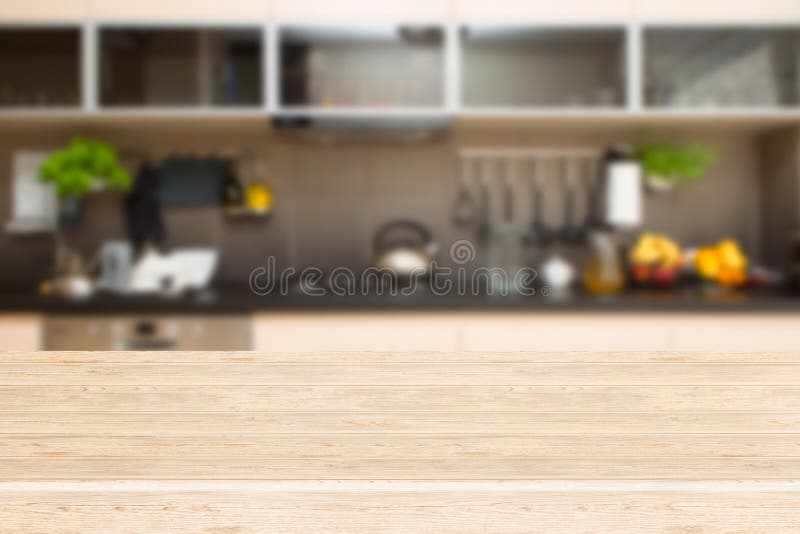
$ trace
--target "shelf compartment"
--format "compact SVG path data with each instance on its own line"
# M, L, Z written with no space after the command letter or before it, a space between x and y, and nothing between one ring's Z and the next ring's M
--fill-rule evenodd
M577 27L485 26L472 25L460 28L461 78L461 102L465 110L480 108L509 109L534 108L623 109L626 101L626 30L623 26Z
M101 108L143 109L152 108L257 108L263 106L264 58L263 28L259 26L203 27L172 27L115 26L99 28L99 96Z
M406 26L384 25L358 26L298 26L284 26L279 30L280 108L284 110L309 109L443 109L445 97L445 31L440 26Z
M244 206L228 206L222 208L222 211L225 216L232 219L266 219L270 217L272 212L271 208L267 209L254 209Z
M81 28L68 26L5 26L0 29L0 110L57 109L80 109L82 99L81 84Z
M649 27L644 29L643 41L644 49L643 71L644 77L643 99L647 107L658 109L781 109L800 105L800 27L727 27L710 25L682 27Z

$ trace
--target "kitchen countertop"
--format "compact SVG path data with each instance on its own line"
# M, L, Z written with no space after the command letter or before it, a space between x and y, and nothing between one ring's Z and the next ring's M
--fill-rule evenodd
M285 531L288 524L294 532L522 532L534 525L543 532L747 532L796 533L800 511L797 402L800 379L800 353L761 351L751 353L687 352L515 352L511 353L287 352L0 352L0 446L8 461L0 463L0 522L3 532L103 532L262 532Z
M491 310L561 312L719 312L725 313L748 312L800 313L800 296L774 292L703 294L696 291L670 292L632 292L610 297L597 297L578 295L566 300L558 300L541 296L438 296L429 293L397 296L379 295L341 296L334 295L314 296L297 293L261 296L253 294L245 287L225 286L205 293L178 297L138 296L122 296L111 294L98 294L84 301L75 301L49 296L39 296L26 293L0 293L0 312L24 312L86 314L125 313L195 313L208 314L249 313L261 311L352 311L364 310L387 311L478 311Z

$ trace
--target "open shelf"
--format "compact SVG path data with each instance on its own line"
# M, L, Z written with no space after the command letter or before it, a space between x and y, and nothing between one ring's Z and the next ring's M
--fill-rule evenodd
M24 110L59 111L80 108L82 100L81 81L81 28L77 26L1 26L0 31L0 112L11 110Z
M742 27L692 26L688 27L649 27L644 29L643 40L644 103L651 108L691 110L698 109L711 111L734 109L774 110L797 109L800 102L800 27Z
M266 219L270 217L272 209L258 210L243 206L237 206L235 207L223 207L222 210L224 215L229 218L236 219Z
M117 24L102 22L51 26L6 23L0 27L0 119L57 118L70 119L148 117L363 119L379 120L433 118L549 120L555 118L637 122L725 119L772 122L800 120L800 24L737 26L716 25L580 24L355 25L349 24Z
M98 40L99 53L98 80L99 108L147 109L172 108L258 108L263 106L264 83L262 29L258 27L190 27L100 26Z
M620 109L625 107L626 70L625 65L625 29L621 27L594 27L590 28L548 27L469 26L461 28L461 101L465 111L473 108L540 109L593 109L597 108Z

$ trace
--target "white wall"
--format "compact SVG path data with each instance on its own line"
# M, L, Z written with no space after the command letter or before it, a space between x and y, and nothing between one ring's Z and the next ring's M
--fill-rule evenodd
M640 20L663 21L738 21L745 22L772 21L781 22L800 21L800 3L796 0L600 0L334 0L137 0L29 0L25 1L5 0L0 8L0 20L54 21L59 20L144 20L247 21L265 20L270 18L288 21L400 21L407 22L456 20L505 22L572 21L586 22Z

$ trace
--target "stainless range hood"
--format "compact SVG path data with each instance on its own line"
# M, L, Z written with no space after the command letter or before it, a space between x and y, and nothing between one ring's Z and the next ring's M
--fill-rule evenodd
M416 142L427 141L448 131L451 123L446 104L446 31L442 25L335 25L281 25L278 34L280 84L275 88L277 111L273 124L279 132L299 138L324 142L356 141L361 142Z
M273 127L283 135L308 141L328 143L341 142L394 142L413 143L424 142L443 137L448 134L453 120L449 115L438 114L428 115L409 115L395 116L367 115L305 116L301 115L277 116L272 119Z

